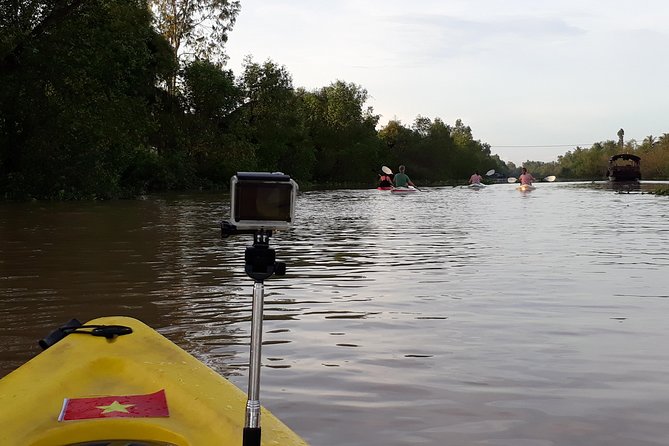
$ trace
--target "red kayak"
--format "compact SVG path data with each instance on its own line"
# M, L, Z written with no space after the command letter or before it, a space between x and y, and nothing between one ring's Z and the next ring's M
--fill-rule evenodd
M392 190L395 188L392 186L380 186L375 189L379 190Z

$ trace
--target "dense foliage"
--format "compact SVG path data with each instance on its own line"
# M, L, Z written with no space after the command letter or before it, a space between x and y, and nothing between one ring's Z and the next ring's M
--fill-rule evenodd
M150 155L148 136L156 130L152 113L161 72L169 62L169 48L151 27L152 16L142 2L124 0L106 1L83 1L7 2L1 6L14 14L3 15L0 61L0 187L6 197L68 198L120 196L134 187L127 182Z
M562 179L587 180L601 180L607 178L608 161L611 156L622 153L634 154L641 158L641 178L648 180L669 178L669 134L665 134L658 138L647 136L640 145L636 140L629 140L621 147L620 142L611 140L595 143L589 149L578 147L558 157L557 162L547 163L529 161L523 164L538 178L550 175L555 175ZM514 172L515 166L511 165L511 171Z
M437 118L418 117L408 126L394 119L381 127L373 109L365 107L369 93L361 86L339 80L312 92L295 86L287 69L270 60L260 63L247 58L241 74L225 69L224 45L240 10L240 1L214 0L184 1L141 0L0 0L0 119L0 195L6 199L100 199L135 196L146 192L226 187L233 172L241 170L283 171L305 183L374 184L381 165L395 167L405 163L412 178L425 184L465 179L475 170L515 175L517 167L490 154L490 146L475 139L471 129L458 119L452 126ZM574 178L602 177L608 156L617 150L614 142L604 142L587 149L576 148L554 163L525 163L536 176L553 175ZM640 145L630 141L628 149L643 157L644 178L669 177L669 142L666 135L656 140L650 137Z

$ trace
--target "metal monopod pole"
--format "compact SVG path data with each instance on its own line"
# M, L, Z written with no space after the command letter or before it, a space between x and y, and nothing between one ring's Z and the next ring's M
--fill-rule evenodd
M264 285L262 281L255 281L253 288L250 351L248 387L248 398L246 406L246 411L243 442L243 446L254 446L260 444L260 403L259 399L262 337L263 308L264 300Z
M245 424L243 432L243 446L260 446L261 433L260 422L260 402L259 398L260 386L262 331L264 296L264 285L263 281L275 273L279 275L285 274L285 263L275 261L275 251L269 247L269 239L272 231L256 231L254 235L254 245L246 248L245 257L245 269L248 276L254 279L252 310L249 370L248 397L246 408Z

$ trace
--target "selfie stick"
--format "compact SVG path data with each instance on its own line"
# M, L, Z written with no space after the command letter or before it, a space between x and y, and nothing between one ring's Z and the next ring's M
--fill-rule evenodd
M245 234L254 234L254 245L246 247L245 256L245 273L254 280L252 307L248 392L246 408L245 424L243 434L243 446L260 446L261 431L260 426L260 403L259 399L263 313L264 293L264 281L274 274L285 275L285 263L275 261L275 250L269 247L269 239L272 234L271 230L240 230L228 222L221 222L222 237L226 238L232 235Z

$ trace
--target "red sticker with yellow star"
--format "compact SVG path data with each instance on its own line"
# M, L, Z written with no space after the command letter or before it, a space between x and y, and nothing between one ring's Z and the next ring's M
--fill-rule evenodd
M111 396L84 398L66 398L58 420L63 421L102 418L137 417L168 417L169 413L164 389L151 394L119 396Z

